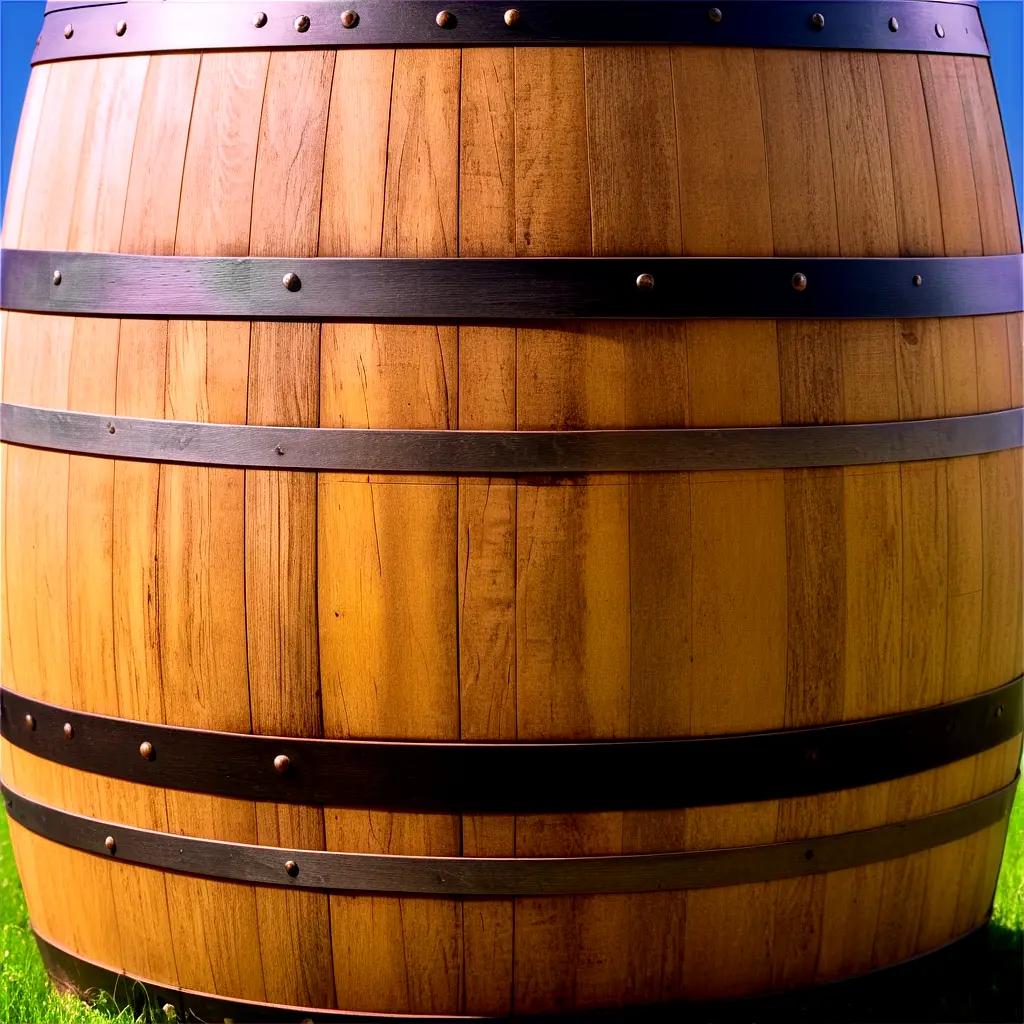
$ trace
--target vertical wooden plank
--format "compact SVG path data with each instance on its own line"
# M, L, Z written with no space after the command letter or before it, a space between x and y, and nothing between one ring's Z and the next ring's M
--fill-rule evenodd
M453 480L322 474L319 483L319 618L325 730L328 736L456 738L458 734L457 557L457 494ZM458 148L459 55L453 51L401 51L397 55L338 53L327 145L320 253L324 255L456 256ZM332 896L330 901L337 996L342 1005L392 1012L456 1013L462 997L461 909L454 901L370 896ZM454 328L334 325L322 332L321 423L326 426L415 427L451 428L457 417L457 340ZM330 811L326 816L328 848L409 854L459 854L459 819L450 816ZM356 177L340 184L333 164L344 159ZM377 224L356 206L379 211ZM350 149L345 158L335 151L341 143Z
M10 685L29 695L65 704L73 703L71 680L72 651L68 601L70 576L68 528L70 459L66 455L11 447L6 455L5 562L5 595L10 633ZM76 240L75 213L89 214L79 201L77 175L103 156L96 148L89 110L100 62L84 61L49 70L22 213L18 244L25 248L66 250ZM74 948L89 950L113 963L121 963L121 942L112 899L109 866L82 864L85 859L69 860L50 844L26 856L34 856L36 874L41 880L61 876L70 896L48 884L39 891L37 905L52 936ZM4 400L60 408L68 405L75 321L72 317L11 315L6 318L4 344ZM19 752L10 762L16 783L46 802L82 807L96 791L92 786L76 786L54 765L25 757Z
M460 736L467 740L513 740L516 735L515 611L516 603L516 488L514 479L464 477L459 480L459 686ZM514 58L512 49L466 49L462 55L459 204L459 254L464 257L509 257L515 254ZM459 429L515 429L515 328L461 326L458 333ZM514 902L470 899L463 904L464 1013L506 1015L513 1009ZM464 816L462 823L462 853L466 856L514 856L515 824L513 816Z
M691 667L689 731L698 734L781 726L784 699L786 588L783 482L782 473L691 473L691 579L690 592ZM684 254L743 255L770 254L772 246L765 136L754 53L746 50L717 50L705 60L702 51L672 51ZM688 424L705 426L779 423L778 339L773 321L688 323L687 329ZM688 892L682 975L687 996L696 998L757 989L770 983L771 925L775 900L770 886ZM778 811L776 801L756 804L698 809L686 815L685 849L772 840ZM736 119L708 116L707 103L726 104ZM752 703L740 696L750 679L757 678L760 698ZM722 927L722 922L742 920L745 925Z
M785 526L787 603L784 724L790 728L841 718L846 623L835 611L844 604L846 562L842 472L834 469L785 472ZM837 255L839 240L827 118L793 116L793 109L826 109L826 94L819 55L758 52L756 63L760 110L763 115L771 221L770 238L774 255ZM784 423L842 422L841 338L837 324L823 321L783 321L778 324L780 415ZM822 939L826 880L818 878L779 884L771 936L773 952L772 985L800 985L812 980ZM786 841L834 827L835 800L828 797L780 802L775 838Z
M316 612L317 528L315 475L252 470L245 473L245 597L249 687L254 733L307 737L323 735ZM270 55L256 158L249 251L252 256L315 256L317 252L326 133L334 66L334 53L305 51ZM335 987L327 895L262 888L256 891L259 944L267 999L278 1004L333 1006ZM249 355L247 423L310 427L319 424L319 324L255 322L252 327ZM256 837L261 845L309 849L325 849L324 815L320 808L267 804L256 805ZM303 117L295 117L294 97L302 97Z
M517 486L517 734L522 739L623 735L628 725L628 607L627 494L620 479L575 478L563 481L521 481ZM517 50L515 55L516 245L517 255L576 255L592 253L591 168L588 164L586 62L582 49ZM623 926L622 906L587 898L515 901L515 1011L576 1007L598 998L602 984L622 974L621 959L608 952L608 937ZM583 323L566 330L517 330L517 426L521 429L622 425L622 348L613 337L593 335ZM621 814L523 817L516 822L516 854L563 855L574 851L611 852L621 850Z
M900 467L863 467L843 472L844 544L846 558L843 717L856 718L895 711L899 705L899 675L902 628L901 570L902 546ZM821 60L835 189L839 253L844 256L891 255L898 247L897 218L887 125L878 112L884 110L881 74L875 54L823 54ZM821 978L867 969L871 964L873 941L878 928L886 868L875 864L826 883L825 916L817 976ZM848 423L898 418L895 330L891 322L840 324L844 418ZM840 813L857 813L857 827L865 827L891 810L889 789L880 785L866 795L839 795Z
M116 525L112 544L114 677L119 714L132 720L164 721L159 629L157 525L160 467L155 464L122 461L113 465L112 517ZM122 252L165 255L173 253L182 174L199 66L198 55L155 56L149 60L139 113L120 242ZM159 874L123 868L118 876L113 897L126 934L147 935L147 941L124 944L125 971L146 977L178 981L165 881ZM159 418L164 415L167 339L167 322L124 320L120 326L113 409L119 415ZM111 817L164 832L168 826L166 801L162 791L133 787L128 791L110 792Z
M185 465L161 468L157 529L159 627L165 716L169 723L248 733L251 717L246 663L243 472ZM200 67L186 153L174 251L180 255L244 255L248 253L254 165L269 54L204 54ZM254 894L252 887L223 888L199 879L168 875L167 888L180 984L189 988L260 1000L265 998ZM168 418L229 423L245 423L250 330L248 323L173 321L168 328L165 414ZM253 804L168 792L167 805L169 830L253 843L257 839Z

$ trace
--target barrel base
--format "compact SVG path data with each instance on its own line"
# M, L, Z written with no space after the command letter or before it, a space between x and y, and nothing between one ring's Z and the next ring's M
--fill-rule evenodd
M934 1002L936 992L948 990L950 977L969 979L975 989L987 985L986 968L996 956L1007 959L1007 1002L1016 1001L1016 1008L1001 1007L1013 1016L990 1019L1021 1019L1024 972L1018 945L998 951L987 923L938 949L861 976L775 996L708 1002L677 1003L563 1015L558 1020L679 1021L681 1012L687 1018L704 1022L860 1020L884 1007L893 1020L892 996L898 992L901 1003L917 1002L915 1015L905 1019L926 1020L928 1002ZM221 998L211 994L178 989L129 976L83 958L36 934L35 938L50 977L58 988L92 1000L101 992L111 997L118 1009L129 1008L134 1012L173 1006L177 1020L231 1021L237 1024L273 1024L309 1022L450 1021L484 1020L494 1018L426 1016L315 1009ZM954 1007L946 1006L947 1020L969 1019L952 1015ZM978 1006L970 1005L971 1020L980 1020ZM552 1017L530 1016L531 1021L548 1020Z

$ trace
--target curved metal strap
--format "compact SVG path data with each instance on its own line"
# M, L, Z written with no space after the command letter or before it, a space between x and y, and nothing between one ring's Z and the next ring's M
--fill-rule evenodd
M406 322L513 321L577 318L918 318L1009 313L1024 310L1023 257L1019 255L891 259L873 258L713 258L698 257L513 259L374 259L148 256L5 249L1 255L0 302L10 310L72 314L174 318L329 319ZM146 3L160 10L167 4Z
M569 431L408 430L278 427L153 420L4 404L0 405L0 441L61 452L161 462L284 470L457 475L501 475L768 469L876 464L962 457L1021 447L1024 442L1024 408L951 418L845 425Z
M872 829L771 844L689 852L558 858L488 858L405 856L333 852L246 845L141 829L82 816L32 800L5 785L2 791L9 816L29 830L64 846L140 865L217 879L328 892L366 892L432 896L495 897L603 894L700 889L776 880L837 871L900 857L952 842L1003 821L1010 811L1017 780L985 797L930 815Z
M280 738L188 729L82 713L2 691L2 736L36 756L70 767L138 783L249 800L441 813L545 813L690 807L810 795L872 784L936 768L994 747L1020 733L1024 719L1024 676L1004 686L958 702L890 716L819 727L759 733L657 740L525 743L448 743Z
M50 5L33 59L33 63L98 55L255 48L368 47L443 47L616 44L639 43L880 50L979 55L989 52L976 5L935 2L894 2L777 0L627 0L456 0L451 4L421 0L298 0L275 0L265 3L163 1L159 3L133 2L68 10L64 3Z

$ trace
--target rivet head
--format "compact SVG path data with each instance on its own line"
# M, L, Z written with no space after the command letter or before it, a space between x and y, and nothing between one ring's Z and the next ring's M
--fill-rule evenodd
M112 423L107 423L107 432L112 435L116 433L116 426Z
M636 288L643 291L651 291L655 286L655 278L649 273L641 273L636 279Z
M115 34L119 37L124 36L127 30L127 22L123 20L118 21L115 27Z
M809 848L805 850L804 856L807 861L811 861L814 857L814 853L813 849Z
M792 276L791 283L794 290L801 292L807 288L808 282L807 276L799 271Z
M274 758L273 763L274 768L277 772L282 774L288 771L290 764L290 758L284 754L279 754Z
M275 446L275 453L280 456L284 456L284 450L282 445L279 444Z
M54 286L59 286L62 282L62 274L60 270L54 270L52 277L52 282Z
M912 284L916 287L921 287L923 283L923 277L919 274L915 274L912 278Z
M708 17L711 22L716 24L722 22L723 14L720 8L713 7L708 10Z
M69 23L65 25L63 32L65 38L70 39L74 36L74 28L73 24Z
M294 272L288 272L283 276L282 281L283 284L286 289L292 292L298 292L301 288L301 280Z
M1004 710L1004 706L1001 704L996 707L994 714L996 718L1002 717Z
M888 25L890 32L897 32L899 29L899 23L897 18L894 16L889 18Z
M66 722L63 726L63 734L66 740L70 740L74 737L74 728L70 722Z
M143 741L139 747L139 753L142 758L149 761L153 760L155 755L154 745L149 741Z
M104 846L110 854L114 854L116 851L116 842L113 836L108 835L104 841Z
M259 28L265 27L268 21L267 13L260 11L253 16L253 23L254 27Z
M36 728L36 721L35 717L31 714L26 714L24 717L24 723L26 727L29 731L34 731Z
M935 23L935 34L940 38L945 38L945 31L943 25L939 23Z
M443 28L449 28L454 27L455 19L453 14L447 10L442 10L436 15L435 20L438 27Z
M811 15L810 22L811 27L817 30L823 29L825 24L825 16L819 12L816 12Z
M304 33L310 28L311 22L309 17L305 15L301 15L294 20L294 27L297 32Z
M520 10L511 7L504 12L503 19L506 26L513 27L520 21L521 15Z
M346 10L341 15L341 23L344 28L349 29L355 28L359 22L359 16L357 12L353 10Z
M285 861L285 872L291 877L296 877L299 873L299 868L296 862L292 860Z

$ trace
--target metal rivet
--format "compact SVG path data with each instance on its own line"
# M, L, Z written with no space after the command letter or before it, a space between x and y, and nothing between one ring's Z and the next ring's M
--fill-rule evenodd
M359 16L357 12L353 10L345 10L341 16L341 23L344 28L351 29L357 26L359 22Z
M935 23L935 31L936 35L940 38L945 38L945 31L943 25L939 23Z
M108 835L104 841L104 845L108 852L112 854L116 853L116 842L113 836Z
M115 30L115 34L119 37L124 36L127 30L127 21L122 20L116 23Z
M916 287L920 287L923 283L923 277L919 274L915 274L912 278L912 284Z
M805 850L804 856L807 861L812 860L814 856L814 850L809 848Z
M438 27L445 28L454 27L455 19L451 12L447 10L441 10L436 16L435 21Z
M284 452L284 448L280 445L275 446L275 453L280 456L283 456Z
M71 39L74 34L74 28L73 24L69 23L65 25L63 32L65 39Z
M299 868L296 862L292 860L287 860L284 865L286 873L291 877L296 877L299 872Z
M710 21L717 24L721 22L723 17L721 9L714 7L708 10L708 17Z
M275 770L279 773L285 773L290 768L290 758L284 754L279 754L274 758L273 765Z
M74 729L71 723L67 722L63 726L63 734L66 740L70 740L74 737Z
M944 730L947 734L951 734L955 728L955 720L950 719L946 721L944 726Z
M107 423L107 432L112 435L116 433L116 426L112 423Z
M636 287L640 290L652 290L655 285L654 277L649 273L641 273L636 279Z
M295 19L294 27L297 32L304 33L310 28L311 22L309 17L305 15L301 15Z
M810 748L805 751L804 756L805 760L810 763L816 763L819 759L819 751L814 748Z
M62 274L60 270L54 270L52 277L52 281L54 286L59 286L62 282Z
M810 21L810 26L816 30L824 29L825 21L824 15L818 12L812 14Z
M301 280L295 273L289 272L284 275L282 282L285 288L292 292L298 292L301 288Z
M30 731L34 731L36 728L36 720L32 714L26 714L24 717L24 721L25 725Z
M897 32L899 29L899 23L897 18L894 16L889 19L888 24L889 30L892 32Z
M996 718L1002 717L1004 710L1004 706L1001 704L996 707L994 714Z
M793 289L799 292L803 291L807 288L808 280L805 274L798 272L793 275L791 282Z
M146 760L154 760L155 752L153 745L150 741L143 741L139 747L139 753L142 758Z
M519 22L521 15L520 10L511 7L504 12L503 19L506 26L513 27Z
M253 18L253 23L254 27L259 28L266 26L268 19L266 13L261 11L256 13Z

